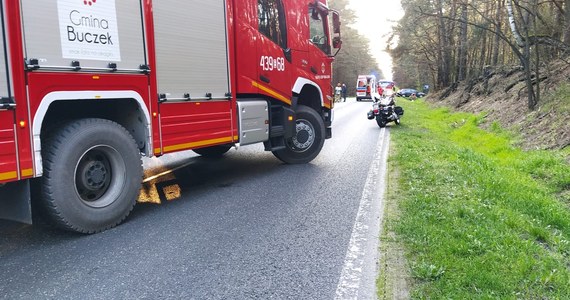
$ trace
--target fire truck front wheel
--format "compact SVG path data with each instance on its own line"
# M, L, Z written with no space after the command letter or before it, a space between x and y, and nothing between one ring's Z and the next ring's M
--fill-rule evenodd
M285 148L273 151L273 153L277 158L286 163L293 164L298 164L307 163L314 159L319 153L324 145L325 135L325 129L324 122L320 115L315 110L303 105L299 105L296 114L296 132L293 137L285 141Z
M125 219L135 205L140 188L143 171L140 152L134 139L124 127L112 121L100 119L83 119L70 122L57 128L46 138L42 148L44 171L42 179L42 197L41 202L48 218L57 226L64 229L84 233L95 233L114 227Z

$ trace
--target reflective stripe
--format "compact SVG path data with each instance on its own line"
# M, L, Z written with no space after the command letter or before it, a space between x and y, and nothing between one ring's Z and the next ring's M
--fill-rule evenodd
M228 143L233 142L233 141L232 137L224 137L222 138L214 139L195 142L181 144L164 147L164 152L170 152L179 150L196 148L201 146L205 146L210 144L223 143ZM160 149L158 147L156 150L155 148L155 153L160 153Z
M264 91L274 97L290 105L291 105L291 100L277 92L263 85L258 83L259 82L252 81L252 85L255 87L259 88L260 90Z
M21 176L24 177L28 177L33 175L33 169L24 169L22 170L21 171Z
M17 171L12 171L10 172L0 173L0 181L9 180L9 179L13 179L17 178Z

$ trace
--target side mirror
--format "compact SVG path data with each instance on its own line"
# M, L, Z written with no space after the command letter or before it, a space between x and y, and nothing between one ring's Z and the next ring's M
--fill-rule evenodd
M340 50L342 46L341 31L341 25L340 16L338 12L333 10L332 13L332 23L333 35L332 44L333 48L337 50L333 57L337 55Z
M313 8L311 10L311 18L314 20L318 20L316 21L320 20L320 16L318 10Z
M340 37L335 37L333 40L333 48L338 49L340 49L342 45L342 39L341 41Z
M332 11L333 19L333 32L336 36L336 34L340 35L341 31L340 27L341 25L340 16L338 12L336 11Z

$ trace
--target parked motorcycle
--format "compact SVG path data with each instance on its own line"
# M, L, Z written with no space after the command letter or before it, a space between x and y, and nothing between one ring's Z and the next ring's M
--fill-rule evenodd
M390 122L394 122L395 124L400 125L400 118L404 113L403 108L395 105L394 95L382 95L376 94L373 99L372 109L368 112L367 116L369 120L375 119L379 127L383 128Z

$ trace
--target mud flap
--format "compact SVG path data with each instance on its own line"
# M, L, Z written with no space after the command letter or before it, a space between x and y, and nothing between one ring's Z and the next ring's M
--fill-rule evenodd
M0 219L4 219L14 221L30 224L32 224L31 201L29 180L19 180L21 181L11 182L0 187Z
M285 148L285 140L290 138L294 136L296 132L295 112L290 108L285 107L280 105L272 105L271 108L271 112L270 117L271 121L269 140L264 142L266 152L267 151L273 151Z

